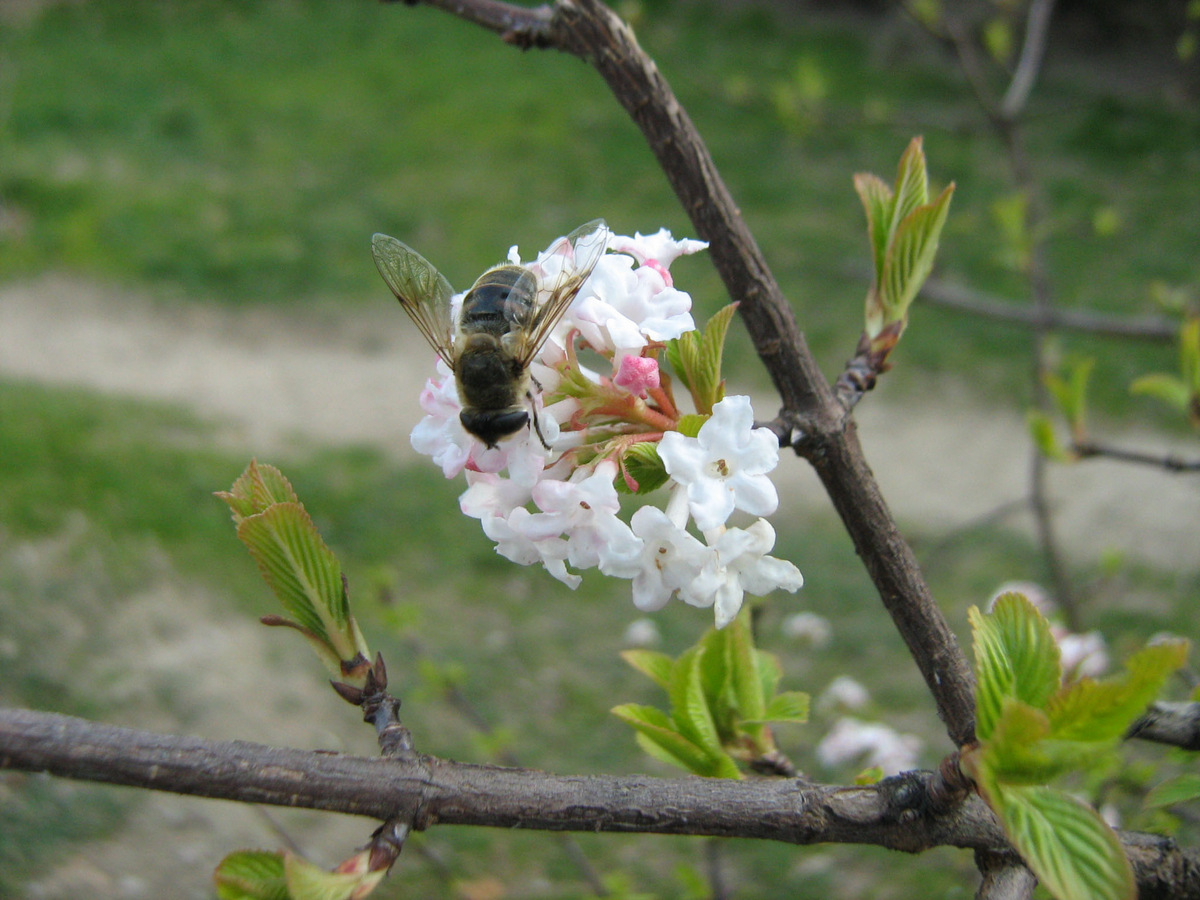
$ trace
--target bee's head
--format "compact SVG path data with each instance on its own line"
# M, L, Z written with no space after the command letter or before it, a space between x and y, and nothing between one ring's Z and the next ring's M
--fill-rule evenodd
M483 441L488 448L495 448L500 441L513 435L525 428L529 421L529 412L523 408L495 410L485 410L464 408L460 414L460 420L465 430Z

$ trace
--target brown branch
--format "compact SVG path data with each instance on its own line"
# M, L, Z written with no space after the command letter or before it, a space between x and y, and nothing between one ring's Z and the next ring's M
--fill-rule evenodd
M1200 702L1159 702L1151 705L1147 712L1132 725L1127 733L1127 738L1135 738L1178 747L1193 751L1200 750Z
M976 864L982 876L982 880L975 896L977 900L1030 900L1038 881L1016 853L994 853L979 851L975 854Z
M1172 454L1156 454L1125 449L1093 441L1072 442L1071 450L1081 458L1106 458L1120 461L1152 466L1176 473L1200 472L1200 459L1188 459Z
M559 0L546 26L541 12L510 7L508 32L493 24L501 20L493 0L425 0L429 4L488 27L523 46L553 47L586 60L596 69L643 134L700 237L709 242L709 254L731 297L740 302L739 313L782 399L782 443L812 462L855 544L882 599L922 673L952 740L959 747L974 740L973 677L955 637L932 597L909 545L903 540L862 453L854 425L833 394L797 326L791 310L691 120L652 61L638 45L630 28L598 0Z
M923 287L917 302L927 303L975 315L1028 327L1043 326L1056 330L1068 330L1110 337L1137 339L1163 343L1173 343L1178 340L1179 327L1173 320L1158 316L1117 316L1086 310L1062 309L1038 310L1032 307L1007 302L958 285L930 278Z
M439 824L546 830L744 837L803 845L832 842L876 845L913 854L944 845L999 855L1012 852L994 816L977 796L937 811L927 803L934 772L910 772L871 786L823 786L792 780L657 779L644 776L559 776L537 771L458 763L415 753L403 758L362 758L335 753L274 748L255 743L172 736L94 723L57 714L0 708L0 769L42 772L68 778L213 798L345 813L426 828ZM1170 839L1133 833L1120 834L1144 897L1200 897L1200 857L1182 850Z

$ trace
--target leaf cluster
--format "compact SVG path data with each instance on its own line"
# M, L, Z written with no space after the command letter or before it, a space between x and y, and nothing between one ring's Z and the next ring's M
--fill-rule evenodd
M1047 889L1059 900L1101 900L1134 897L1133 875L1116 835L1093 808L1045 783L1070 771L1099 765L1110 757L1132 723L1161 690L1167 677L1186 661L1187 642L1167 641L1146 647L1127 660L1124 673L1101 680L1086 678L1064 684L1059 649L1048 622L1024 595L1009 592L998 598L990 614L971 608L977 684L977 746L965 752L961 761L987 803L997 812L1013 844Z
M694 774L709 777L742 778L739 764L751 766L777 752L769 722L807 722L809 699L806 693L778 690L781 673L777 657L755 648L748 610L744 608L734 621L724 629L711 629L691 648L675 659L657 651L633 650L623 652L623 659L666 691L670 704L669 712L647 705L623 704L611 711L636 730L638 743L649 755Z

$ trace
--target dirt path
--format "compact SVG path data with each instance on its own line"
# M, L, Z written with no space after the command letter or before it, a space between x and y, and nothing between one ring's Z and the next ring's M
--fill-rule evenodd
M401 458L413 457L406 435L420 415L415 393L430 369L431 355L401 314L382 298L377 310L293 316L270 310L239 312L210 307L165 306L66 280L50 279L0 289L0 375L94 388L114 393L181 404L218 423L217 439L267 458L301 442L370 444ZM942 531L972 522L1023 494L1028 464L1024 426L1016 411L984 409L959 387L933 386L928 404L894 403L884 391L863 403L858 414L863 442L885 494L900 520ZM1193 568L1198 560L1196 534L1200 521L1200 480L1124 465L1094 461L1083 466L1054 468L1051 485L1067 552L1084 561L1110 548L1160 566ZM810 471L785 460L778 473L784 503L827 510L828 504ZM1161 435L1126 433L1120 439L1130 447L1163 447ZM1194 442L1174 441L1173 448L1184 454L1198 452ZM774 406L766 396L754 404L764 414ZM1031 523L1019 515L1012 526L1028 531Z

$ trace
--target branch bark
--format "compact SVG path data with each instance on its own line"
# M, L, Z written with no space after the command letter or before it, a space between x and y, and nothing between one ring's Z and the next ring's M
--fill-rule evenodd
M275 748L255 743L155 734L56 714L0 708L0 769L46 772L61 777L235 801L315 809L399 822L420 830L438 824L545 830L746 837L802 845L825 843L871 844L915 854L942 845L974 850L996 859L1012 852L991 811L976 797L935 810L928 800L934 772L910 772L871 786L812 785L798 780L657 779L645 776L559 776L530 770L458 763L411 752L397 757L363 758L325 752ZM1136 833L1120 833L1143 897L1200 897L1200 856L1180 849L1171 839Z

